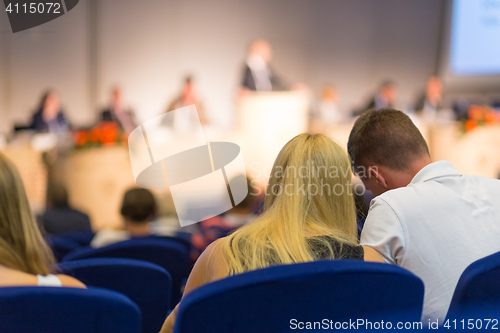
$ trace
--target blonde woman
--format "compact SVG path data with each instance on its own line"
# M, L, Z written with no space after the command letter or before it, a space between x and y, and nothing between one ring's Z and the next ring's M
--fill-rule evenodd
M44 241L32 215L21 179L15 166L6 156L0 153L0 287L15 286L48 286L85 287L81 282L69 276L52 274L55 261L52 253Z
M364 253L357 240L357 232L355 206L351 188L351 168L349 160L342 148L324 135L301 134L289 141L282 149L274 163L266 193L264 213L252 223L240 228L232 234L214 242L205 250L196 263L186 285L185 294L202 285L227 276L276 265L306 262L325 259L363 259ZM163 326L162 332L172 332L177 306Z

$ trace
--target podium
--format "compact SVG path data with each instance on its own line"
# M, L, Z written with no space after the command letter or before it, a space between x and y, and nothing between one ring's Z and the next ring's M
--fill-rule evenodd
M297 135L306 132L308 127L309 94L304 91L285 91L283 92L250 92L239 98L237 105L237 128L231 141L236 143L240 146L248 175L260 185L266 185L274 162L281 148L291 139Z

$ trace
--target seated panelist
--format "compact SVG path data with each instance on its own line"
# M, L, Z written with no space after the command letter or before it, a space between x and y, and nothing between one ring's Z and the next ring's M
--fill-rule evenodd
M49 90L43 95L38 108L32 118L32 122L29 128L38 132L65 133L70 129L70 125L64 114L64 113L60 106L58 95L53 91Z
M123 102L123 97L121 89L115 86L112 91L110 103L108 107L101 112L101 116L100 121L114 122L118 124L121 130L126 132L130 132L136 128L136 123L132 111L127 108L126 107Z

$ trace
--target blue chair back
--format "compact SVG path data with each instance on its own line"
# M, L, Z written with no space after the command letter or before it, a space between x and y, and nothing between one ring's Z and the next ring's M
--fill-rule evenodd
M77 243L68 239L63 238L56 236L46 239L47 244L49 245L53 252L57 262L59 262L68 254L80 247L81 246Z
M116 292L100 289L88 289L53 287L6 287L0 289L0 332L5 333L46 333L61 332L84 333L92 332L97 333L140 333L141 321L140 309L129 299L125 296Z
M125 295L138 305L142 313L143 322L142 327L142 333L159 332L170 308L171 292L171 278L169 273L164 269L154 264L138 260L110 258L100 258L98 259L88 259L64 262L59 265L59 269L65 274L72 276L89 286L103 288L113 290L121 293Z
M57 235L58 237L67 239L77 243L81 246L86 246L90 245L91 242L95 235L93 231L87 230L75 230L77 231L72 231L63 233Z
M192 245L190 241L185 239L185 238L178 237L166 236L155 235L149 237L153 239L163 240L171 242L175 242L184 246L185 246L189 253L190 249L191 251Z
M188 252L184 246L175 242L171 242L149 238L142 238L140 239L134 239L114 244L100 248L86 248L77 250L64 257L63 261L71 261L84 259L101 258L123 258L141 260L156 264L165 269L171 275L172 281L172 296L171 305L173 306L177 304L181 296L181 288L189 273L189 266L190 264Z
M471 312L477 312L486 307L490 311L495 310L500 311L500 251L477 261L468 266L462 274L455 289L448 313L447 317L454 318L462 317Z
M178 333L197 332L237 332L241 333L252 332L281 332L290 331L293 324L291 320L319 322L326 318L333 320L367 318L376 319L394 318L394 314L401 314L406 320L420 321L424 292L423 282L413 274L399 267L390 265L351 260L335 260L277 266L249 272L211 283L194 290L185 297L180 304L175 323L174 332Z

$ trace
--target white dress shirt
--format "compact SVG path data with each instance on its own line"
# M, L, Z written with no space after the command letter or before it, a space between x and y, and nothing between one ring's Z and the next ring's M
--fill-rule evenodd
M477 260L500 250L500 181L492 178L464 175L455 170L448 161L439 161L427 165L418 172L408 186L388 191L372 200L369 212L361 236L361 245L369 246L378 251L387 263L395 264L412 272L423 280L425 288L423 319L441 320L438 324L442 325L457 283L462 273L468 265Z

